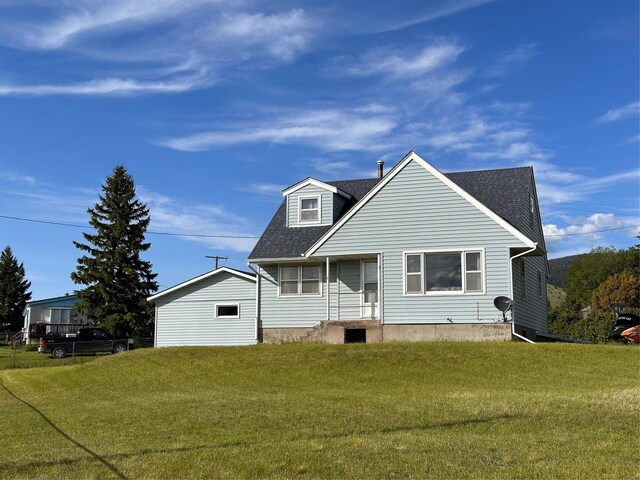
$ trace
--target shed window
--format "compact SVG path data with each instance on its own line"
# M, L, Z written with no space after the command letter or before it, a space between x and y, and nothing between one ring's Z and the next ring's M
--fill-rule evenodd
M484 277L483 256L481 251L447 251L443 252L412 253L405 255L405 293L410 294L467 293L482 293L484 289Z
M239 304L217 304L215 308L215 318L239 318L239 311L240 309Z
M320 220L320 206L319 197L315 196L317 197L300 198L299 211L299 219L300 223L318 223Z
M308 265L304 266L282 266L280 269L280 296L320 295L321 273L321 269L319 265Z

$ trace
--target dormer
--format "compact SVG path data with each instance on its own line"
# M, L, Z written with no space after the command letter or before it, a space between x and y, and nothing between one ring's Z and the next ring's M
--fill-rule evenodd
M304 227L333 225L347 200L351 198L350 194L333 185L309 177L283 191L283 195L286 199L287 205L287 227Z

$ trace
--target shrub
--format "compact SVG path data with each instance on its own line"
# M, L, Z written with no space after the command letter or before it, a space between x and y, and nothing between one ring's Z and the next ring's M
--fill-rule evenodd
M581 314L568 310L563 310L559 312L554 312L555 317L552 317L549 326L550 334L586 341L592 343L604 343L608 342L608 331L614 326L616 319L616 315L612 314L606 317L602 317L592 313L584 319Z

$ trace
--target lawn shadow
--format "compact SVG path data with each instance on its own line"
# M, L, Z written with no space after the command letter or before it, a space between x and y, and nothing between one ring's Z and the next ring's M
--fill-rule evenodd
M0 385L8 394L34 411L48 424L63 437L87 453L106 467L119 478L126 479L127 477L103 457L88 448L73 438L56 425L45 415L38 408L26 401L16 395L4 385L2 379L0 379ZM29 464L30 466L34 464Z
M104 457L114 460L121 460L148 455L184 453L206 450L213 450L242 447L250 447L263 444L273 444L274 440L257 440L231 441L212 444L156 449L143 449L133 452L115 453L101 457L80 444L67 435L54 425L39 411L27 403L32 408L38 412L51 426L72 442L96 458L121 478L127 478L114 467L106 461ZM282 443L304 441L345 438L355 436L382 434L389 434L410 431L423 431L452 428L461 426L476 425L514 418L515 415L493 415L492 416L429 424L362 430L347 432L321 434L306 436L299 438L291 438L279 441ZM32 462L25 464L0 464L0 468L6 468L10 466L18 469L64 465L72 465L85 460L78 457L78 459L64 459L56 461ZM8 392L20 401L23 401L10 392ZM6 387L2 385L7 391Z

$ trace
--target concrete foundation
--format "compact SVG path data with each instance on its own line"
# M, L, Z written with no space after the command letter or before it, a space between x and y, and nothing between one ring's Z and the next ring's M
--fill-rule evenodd
M302 341L306 343L317 343L340 344L345 343L345 329L366 329L366 343L375 343L383 341L382 328L379 321L366 320L356 321L328 321L322 322L313 329Z
M511 323L492 323L490 324L414 324L392 325L387 324L383 325L383 335L384 341L441 341L445 340L458 341L469 341L500 340L504 341L511 340Z
M387 324L381 325L379 321L369 320L356 320L352 321L324 321L311 328L267 328L261 330L261 343L284 343L293 342L339 344L345 343L345 329L366 329L366 342L371 343L397 341L482 341L488 340L503 341L511 340L511 323L463 324L409 324L393 325Z
M313 326L308 328L263 328L260 332L261 334L260 341L267 344L282 343L300 342L303 337L313 330Z

